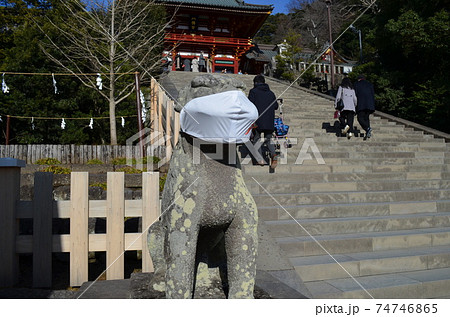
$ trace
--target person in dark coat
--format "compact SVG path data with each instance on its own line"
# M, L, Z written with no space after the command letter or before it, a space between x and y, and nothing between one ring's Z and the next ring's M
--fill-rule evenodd
M366 132L364 140L372 136L372 129L370 125L370 120L369 116L375 111L375 105L374 88L372 84L366 80L365 75L359 75L357 79L358 80L354 85L354 87L357 99L357 106L356 110L357 114L357 119L360 125Z
M199 58L199 72L205 72L206 66L206 62L202 51Z
M186 58L183 63L184 69L184 71L186 71L190 72L191 70L191 60L187 58Z
M279 106L274 93L270 90L269 85L265 83L265 79L263 75L258 75L253 79L254 87L249 92L248 99L255 105L258 110L259 117L255 123L256 125L254 132L253 144L257 144L261 138L261 134L264 133L264 141L270 153L271 159L271 168L275 168L277 164L277 159L275 147L272 141L272 136L275 128L274 125L275 111ZM257 164L262 165L265 164L264 160L259 160ZM260 146L258 150L262 157L262 150Z

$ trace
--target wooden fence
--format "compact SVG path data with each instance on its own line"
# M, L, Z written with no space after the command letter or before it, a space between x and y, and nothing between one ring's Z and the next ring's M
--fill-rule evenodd
M152 79L151 86L151 107L150 111L151 115L151 129L154 134L150 137L152 144L159 141L157 136L164 136L163 142L166 153L166 157L168 160L171 156L173 147L176 145L179 139L180 127L180 114L174 110L175 102L157 82L155 79Z
M53 185L53 173L35 172L34 197L32 201L19 201L20 181L20 167L24 166L23 162L11 159L0 159L0 253L2 257L0 264L0 287L13 286L18 280L18 254L33 253L33 287L52 287L52 252L70 252L70 286L79 286L88 280L88 253L92 251L106 251L106 276L107 280L124 278L124 252L130 250L142 250L142 272L153 272L153 266L147 248L147 229L160 215L159 190L159 172L142 173L142 200L124 200L124 173L112 172L107 174L107 200L88 200L88 172L72 172L71 177L71 201L54 201L52 197ZM107 227L106 234L88 234L88 218L106 217ZM52 221L56 218L70 218L70 234L52 235ZM142 217L142 233L124 233L124 217ZM33 235L18 235L17 224L20 219L33 218Z
M132 153L133 157L140 157L140 150L138 146L131 146L119 145L115 146L105 145L52 145L31 144L27 145L0 145L0 157L8 157L23 160L28 164L34 164L38 159L53 158L57 159L63 164L86 164L89 160L98 159L105 163L110 163L115 158L123 158Z

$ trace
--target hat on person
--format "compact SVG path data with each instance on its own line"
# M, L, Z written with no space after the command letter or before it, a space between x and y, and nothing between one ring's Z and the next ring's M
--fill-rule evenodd
M363 74L359 74L357 77L358 80L361 80L366 78L367 77Z

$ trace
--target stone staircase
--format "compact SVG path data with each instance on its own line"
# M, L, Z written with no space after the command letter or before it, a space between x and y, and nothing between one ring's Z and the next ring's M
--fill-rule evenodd
M277 96L284 99L284 120L290 127L290 137L294 147L285 150L284 157L272 175L267 168L244 163L243 168L246 181L258 205L260 217L314 298L450 298L450 148L443 140L377 116L370 117L374 136L365 142L360 131L351 139L337 135L332 100L318 95L268 79L268 83ZM195 74L178 72L171 75L171 93L176 95L176 90L185 86ZM239 75L251 89L253 76ZM313 153L311 144L318 147L322 162ZM355 127L360 127L355 119Z

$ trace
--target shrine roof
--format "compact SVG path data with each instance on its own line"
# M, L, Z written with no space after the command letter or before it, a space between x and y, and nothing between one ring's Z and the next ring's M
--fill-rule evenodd
M274 10L272 5L264 5L250 4L245 2L241 0L157 0L157 2L161 2L166 4L189 5L195 5L213 7L219 7L235 9L250 11L270 12Z

